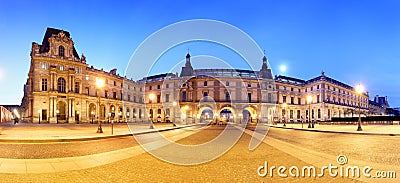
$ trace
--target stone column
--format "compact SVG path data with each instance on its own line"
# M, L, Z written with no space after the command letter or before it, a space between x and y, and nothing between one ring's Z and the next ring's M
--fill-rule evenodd
M55 96L53 96L50 98L51 104L50 103L51 107L50 112L51 116L49 120L49 123L55 123L57 122L56 109L56 100Z

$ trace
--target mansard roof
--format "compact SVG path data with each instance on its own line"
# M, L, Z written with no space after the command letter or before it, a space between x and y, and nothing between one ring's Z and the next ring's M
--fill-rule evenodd
M40 49L40 53L43 53L48 52L50 47L48 39L53 35L56 34L61 33L59 32L63 31L65 35L67 38L71 38L70 35L71 34L67 31L48 27L46 30ZM73 49L73 53L74 57L79 58L80 58L74 46Z

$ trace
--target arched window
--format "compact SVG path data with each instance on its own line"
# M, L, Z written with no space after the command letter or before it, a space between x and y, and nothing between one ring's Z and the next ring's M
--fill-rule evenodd
M66 89L65 84L66 83L64 78L59 78L58 81L58 92L66 93L65 92L65 87Z
M58 55L62 57L64 57L64 47L63 46L59 46Z
M130 109L128 108L126 108L126 114L127 118L130 118Z

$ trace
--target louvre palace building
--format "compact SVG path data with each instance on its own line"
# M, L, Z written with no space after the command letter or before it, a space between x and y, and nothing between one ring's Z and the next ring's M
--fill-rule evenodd
M186 62L180 73L166 73L152 76L148 76L136 81L119 75L116 69L106 71L88 65L84 55L79 55L75 49L69 32L52 28L47 28L42 43L32 43L30 68L27 81L24 87L24 95L21 106L21 115L24 120L34 123L92 123L98 119L102 122L147 122L150 118L155 122L194 123L221 121L236 123L249 122L258 122L271 123L282 120L296 122L309 119L315 121L328 121L333 117L346 117L358 114L359 105L363 115L369 113L369 97L367 92L358 95L353 87L326 76L324 72L319 76L309 80L304 80L283 76L277 76L273 77L266 56L260 59L261 70L257 71L236 69L194 69L191 64L190 54L186 54ZM98 81L102 81L100 86Z

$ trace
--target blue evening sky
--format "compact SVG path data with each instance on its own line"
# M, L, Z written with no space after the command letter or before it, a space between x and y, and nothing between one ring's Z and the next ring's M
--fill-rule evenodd
M242 30L252 37L261 48L265 50L274 74L280 74L303 79L310 79L320 75L323 69L328 76L353 86L360 82L364 84L372 99L376 95L388 96L390 105L394 107L400 107L400 62L400 1L380 0L373 1L363 0L312 0L208 1L204 0L194 1L156 1L152 0L128 1L56 1L1 0L0 5L0 85L0 104L19 104L23 95L23 85L26 81L30 63L31 42L41 43L47 26L69 31L79 54L84 53L89 64L107 70L117 68L119 74L123 75L126 67L134 51L149 35L166 26L180 21L194 19L211 19L226 22ZM169 72L179 62L183 61L189 47L191 56L204 55L211 55L210 59L223 60L234 67L245 68L240 57L225 47L211 43L194 42L177 46L167 52L161 59L171 64L158 64L152 73ZM208 61L194 60L194 67L203 65ZM281 65L286 65L287 69L285 73L279 70Z

